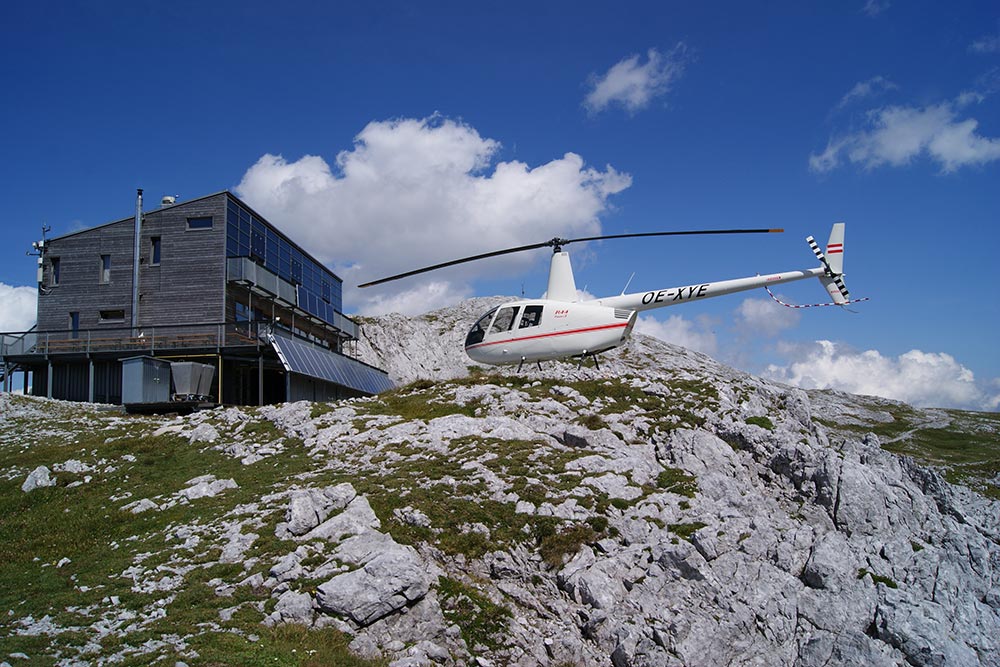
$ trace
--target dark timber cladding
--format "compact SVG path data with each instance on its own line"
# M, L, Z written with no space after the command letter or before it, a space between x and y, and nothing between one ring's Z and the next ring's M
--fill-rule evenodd
M217 375L211 392L219 402L252 404L314 397L324 399L373 393L391 385L384 372L345 355L345 344L357 339L358 324L341 313L342 280L231 193L224 192L143 212L139 248L137 326L132 328L134 217L50 239L44 245L36 331L0 334L0 359L5 369L11 365L32 374L32 393L58 398L111 402L121 401L121 360L139 354L175 360L187 359L215 365ZM278 332L326 360L324 367L353 369L349 374L314 373L284 365L273 339Z

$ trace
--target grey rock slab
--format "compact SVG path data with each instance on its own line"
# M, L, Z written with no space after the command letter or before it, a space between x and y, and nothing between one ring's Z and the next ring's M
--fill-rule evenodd
M213 497L228 489L239 488L234 479L226 479L220 480L211 475L206 475L188 481L188 487L178 492L177 495L188 500L193 500L206 497Z
M285 515L285 521L276 527L276 534L282 538L301 536L313 529L335 512L340 512L358 495L351 483L342 483L321 489L298 489L291 492Z
M278 615L281 623L291 623L308 626L312 623L314 613L312 596L308 594L294 591L287 591L279 597L275 606L274 613Z
M339 542L348 537L361 534L370 530L376 530L381 527L381 522L375 514L366 498L362 496L358 496L347 505L344 510L328 519L304 535L296 539L307 541L317 539Z
M419 600L427 594L430 582L426 572L426 567L412 546L397 546L397 548L382 553L360 569L338 575L318 587L316 597L319 607L325 612L347 617L362 627L370 625L379 619Z
M22 491L27 493L38 488L56 486L56 478L50 477L51 471L47 466L42 465L35 468L26 478L21 487Z

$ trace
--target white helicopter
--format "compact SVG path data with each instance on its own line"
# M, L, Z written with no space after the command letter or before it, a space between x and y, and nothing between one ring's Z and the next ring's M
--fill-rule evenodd
M834 223L825 255L811 236L806 239L820 263L817 267L722 281L687 285L583 301L579 300L569 256L562 248L569 243L637 237L782 232L782 229L752 229L673 231L613 235L571 239L554 238L544 242L477 255L430 266L359 285L363 288L466 262L544 247L553 247L546 298L510 302L494 308L479 318L466 337L465 348L467 355L474 361L491 365L518 364L518 371L525 363L579 356L581 364L588 355L597 363L596 355L625 343L631 333L639 312L813 277L818 278L832 299L832 303L816 304L842 306L867 299L851 300L842 278L845 223Z

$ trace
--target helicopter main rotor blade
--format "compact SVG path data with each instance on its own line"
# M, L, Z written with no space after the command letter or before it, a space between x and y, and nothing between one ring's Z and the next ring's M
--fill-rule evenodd
M782 233L784 230L780 228L774 229L744 229L710 230L670 231L658 232L634 233L588 237L573 239L564 239L562 243L593 241L611 239L664 236L697 235L729 234L746 233Z
M570 243L628 238L666 236L697 235L737 234L748 233L781 233L784 229L729 229L727 230L699 230L634 233L565 239L557 237L547 241L480 254L424 267L388 277L360 284L358 288L365 288L432 271L468 262L545 247L553 247L555 252L559 252L561 247Z
M548 241L539 243L496 251L481 254L450 261L414 270L362 284L357 287L364 288L380 284L455 265L487 258L550 246L553 242Z

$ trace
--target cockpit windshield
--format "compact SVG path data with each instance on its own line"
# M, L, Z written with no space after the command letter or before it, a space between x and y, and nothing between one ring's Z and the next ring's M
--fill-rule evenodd
M480 343L484 338L488 327L492 319L498 308L493 308L479 319L469 332L465 341L466 347Z

